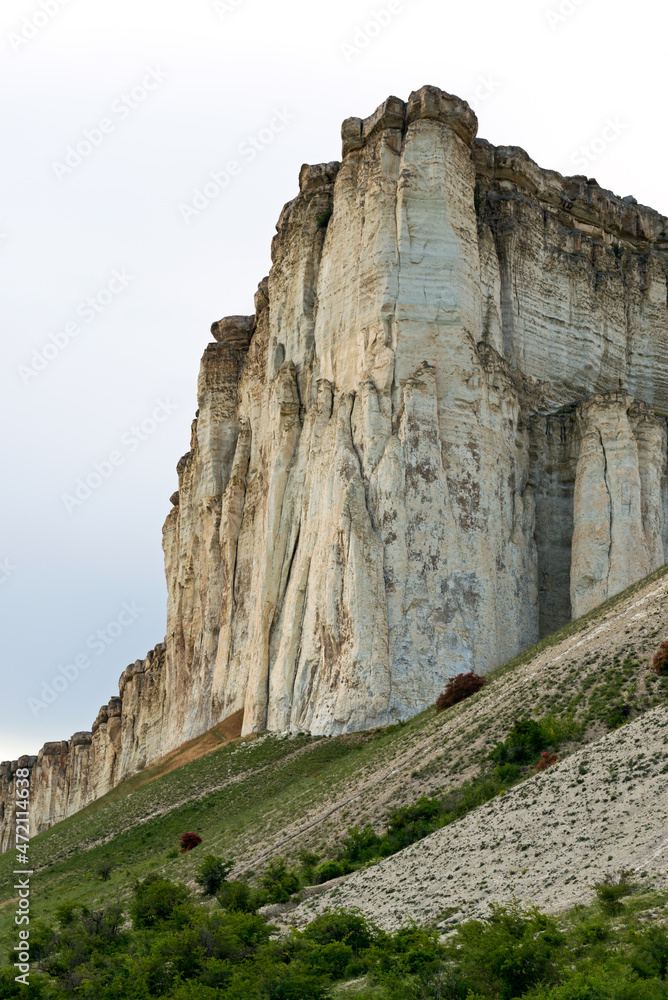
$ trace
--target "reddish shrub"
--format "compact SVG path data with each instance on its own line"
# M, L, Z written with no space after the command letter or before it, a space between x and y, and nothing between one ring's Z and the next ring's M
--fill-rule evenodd
M653 657L652 664L654 669L658 676L668 676L668 642L663 642Z
M442 711L460 702L474 694L487 684L487 679L478 675L473 670L465 674L460 674L450 679L447 684L444 693L439 696L436 702L436 707L438 711Z
M559 759L557 754L547 751L543 751L541 754L540 759L536 765L536 771L539 772L556 763Z
M187 832L180 837L180 850L182 854L193 849L202 843L202 838L195 833Z

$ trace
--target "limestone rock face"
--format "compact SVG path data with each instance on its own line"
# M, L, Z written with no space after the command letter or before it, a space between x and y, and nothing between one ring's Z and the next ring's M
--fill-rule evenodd
M621 392L604 397L595 395L579 406L580 441L574 493L574 527L571 578L571 600L573 615L578 617L663 564L663 511L661 495L661 479L665 463L666 443L665 421L656 417L647 408L634 405L632 397Z
M665 416L668 411L668 220L652 210L616 197L592 180L542 170L518 147L495 147L475 137L478 122L466 102L428 86L404 101L390 97L371 117L343 122L343 161L301 167L298 194L281 212L272 246L272 268L255 295L255 314L216 321L202 361L190 449L178 464L179 487L163 530L168 600L166 645L122 674L120 696L98 715L92 735L80 734L67 744L47 744L33 766L40 828L68 814L137 769L237 712L243 712L243 732L304 729L331 734L390 723L432 705L450 675L467 670L487 671L662 564L668 538Z
M164 644L159 644L145 659L129 666L120 678L121 697L113 697L100 710L90 732L77 732L67 741L46 743L38 755L0 764L0 853L14 845L14 781L17 768L30 768L30 834L36 835L103 795L117 784L164 754L162 730L164 714Z

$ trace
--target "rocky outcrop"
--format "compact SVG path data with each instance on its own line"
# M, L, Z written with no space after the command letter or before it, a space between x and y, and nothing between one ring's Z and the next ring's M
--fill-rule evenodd
M647 407L636 405L629 395L618 393L604 397L596 395L578 406L580 438L574 493L574 529L571 574L571 604L574 617L578 617L618 592L635 579L639 579L664 562L661 484L666 452L666 421L658 418Z
M14 782L17 768L30 768L30 834L36 835L105 794L121 781L163 755L164 683L164 644L160 644L143 660L129 666L119 680L120 697L113 697L99 711L91 731L77 732L68 740L46 743L38 755L0 764L0 853L14 844Z
M163 531L169 607L163 660L128 668L121 680L121 696L86 743L42 754L34 766L52 775L42 799L43 825L83 804L68 791L79 758L90 772L84 795L100 794L124 776L239 711L245 734L269 729L338 733L394 722L432 704L450 675L463 670L489 671L574 615L581 614L663 563L667 532L666 417L668 410L668 221L657 213L602 189L594 180L542 170L517 147L495 147L475 137L478 122L466 102L428 86L404 101L391 97L371 117L343 122L343 161L302 167L298 194L281 212L272 246L272 270L257 289L254 315L229 317L214 324L202 363L190 449L178 464L179 488Z

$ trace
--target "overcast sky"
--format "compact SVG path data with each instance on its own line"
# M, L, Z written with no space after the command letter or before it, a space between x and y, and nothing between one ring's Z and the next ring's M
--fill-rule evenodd
M472 101L480 119L480 135L497 144L519 144L544 167L596 177L602 185L668 214L666 129L664 125L666 8L652 0L518 0L319 2L308 0L3 0L0 16L0 77L3 126L0 221L3 359L0 381L3 486L0 495L0 616L1 644L0 759L9 759L91 726L99 707L116 693L119 673L165 637L165 597L160 530L176 485L175 463L188 448L199 361L214 319L253 311L253 293L270 266L270 243L280 208L297 193L299 165L340 158L340 121L351 115L367 116L387 97L433 84ZM48 705L38 705L64 667L67 684ZM97 473L101 484L86 496L78 481ZM67 680L68 666L77 659L87 667Z

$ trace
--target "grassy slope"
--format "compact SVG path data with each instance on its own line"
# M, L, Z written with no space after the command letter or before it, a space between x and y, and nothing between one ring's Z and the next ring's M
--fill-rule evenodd
M236 857L243 868L261 870L270 856L295 854L301 845L326 854L328 845L351 824L371 821L380 828L386 809L459 784L472 774L495 741L504 737L517 717L533 706L537 712L574 713L583 728L583 740L593 739L606 729L601 720L614 702L631 704L635 714L665 700L665 683L655 683L646 661L661 640L668 639L668 618L661 599L653 600L648 618L618 622L594 644L572 649L546 677L531 672L565 639L571 648L578 636L605 620L614 621L635 595L643 595L668 572L668 566L578 622L568 626L492 674L491 683L476 697L438 717L432 709L389 729L334 738L268 735L224 745L181 767L147 781L146 773L133 777L100 800L32 840L30 851L33 868L33 916L48 912L66 898L92 904L127 893L134 879L157 869L173 878L191 881L199 856L207 851ZM0 936L10 928L15 893L12 888L13 852L0 858ZM170 857L181 833L191 829L203 836L204 846L190 855ZM111 860L115 867L109 882L100 882L94 873L102 860Z

